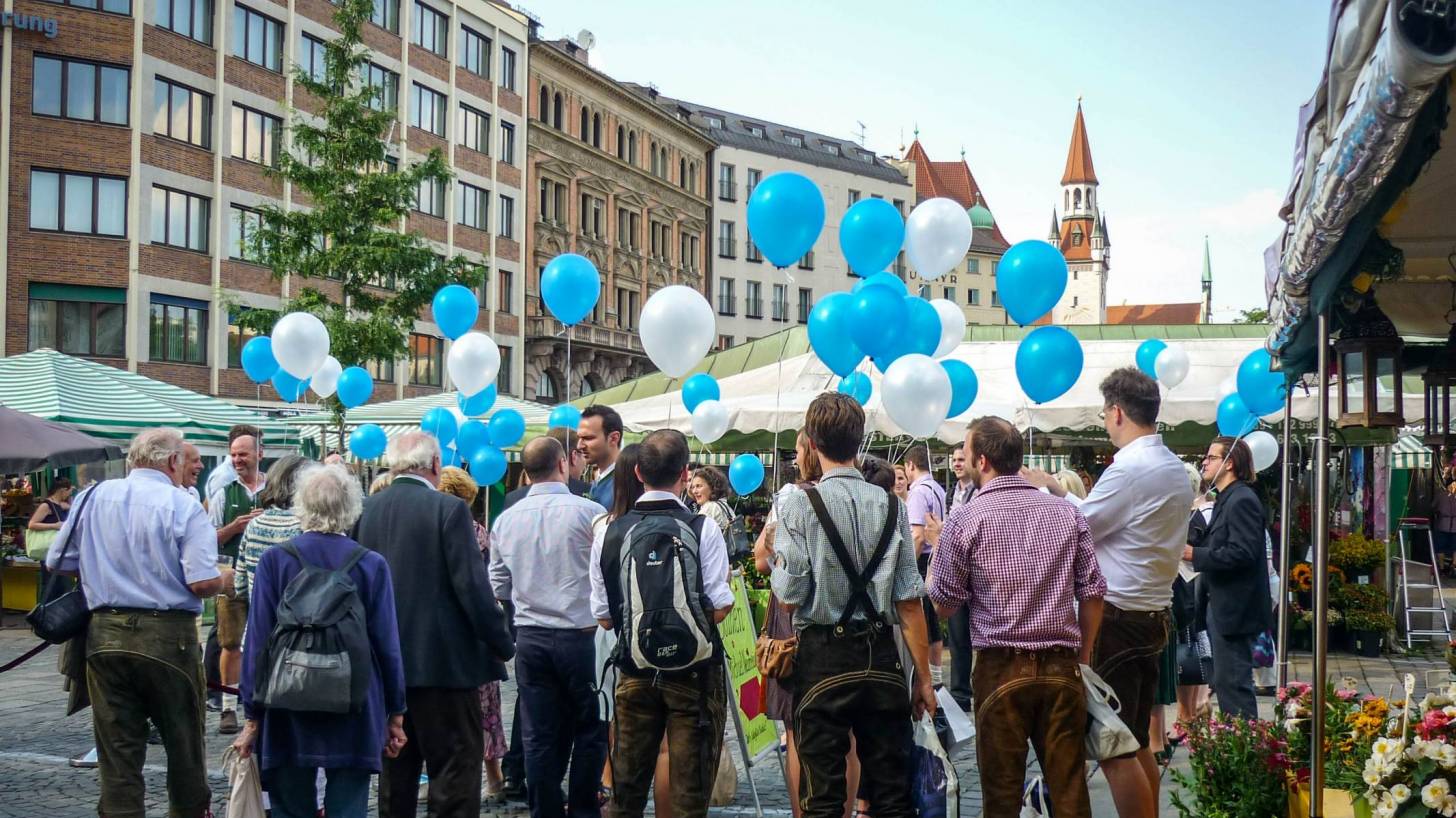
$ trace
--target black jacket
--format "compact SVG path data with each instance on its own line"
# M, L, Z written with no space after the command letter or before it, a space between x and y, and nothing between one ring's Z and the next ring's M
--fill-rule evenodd
M504 497L502 511L511 507L525 497L529 491L531 485L527 484L510 491ZM584 497L589 496L590 484L580 479L570 478L567 485L569 491L573 496Z
M1207 531L1194 549L1193 567L1200 572L1199 582L1208 587L1210 630L1225 636L1257 635L1270 627L1272 602L1270 595L1265 546L1265 511L1253 488L1244 482L1235 482L1218 495Z
M367 500L353 534L355 541L381 554L389 564L395 593L399 635L407 687L469 688L508 678L503 662L512 658L514 649L504 613L495 601L468 508L462 500L414 479L402 478Z

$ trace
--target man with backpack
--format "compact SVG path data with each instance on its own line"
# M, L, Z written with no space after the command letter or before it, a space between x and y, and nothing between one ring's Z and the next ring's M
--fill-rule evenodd
M846 800L846 757L853 731L862 771L859 793L872 805L876 818L907 818L916 814L908 788L912 706L916 718L936 710L929 669L926 621L921 600L925 592L916 564L915 547L905 510L894 496L865 481L855 466L866 422L862 407L848 395L826 392L813 400L805 416L804 433L824 472L817 486L781 497L771 582L775 594L792 610L798 643L792 679L795 691L794 726L802 771L798 796L804 818L841 818ZM913 697L892 631L899 624L915 665Z
M615 788L608 806L609 818L640 818L644 811L660 746L665 734L671 761L670 796L674 818L705 818L719 757L726 714L726 671L717 626L733 606L726 544L720 528L705 517L688 511L678 498L689 478L687 440L679 431L658 430L641 441L636 471L646 490L630 512L613 521L593 542L590 567L592 611L602 626L614 630L619 638L613 661L620 677L615 690L614 745L610 753Z

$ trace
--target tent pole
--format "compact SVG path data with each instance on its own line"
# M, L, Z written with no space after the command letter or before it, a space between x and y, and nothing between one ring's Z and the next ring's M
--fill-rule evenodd
M1312 713L1321 714L1325 712L1328 636L1328 537L1329 429L1329 326L1327 313L1317 315L1317 358L1319 385L1319 402L1314 439L1315 445L1313 457L1315 502L1313 513L1313 601L1314 613L1313 634ZM1323 746L1325 727L1324 718L1311 718L1311 735L1310 818L1323 818L1323 792L1325 777Z
M1277 684L1280 688L1287 686L1289 678L1288 645L1289 623L1289 601L1288 580L1290 561L1291 533L1291 479L1292 467L1290 453L1293 391L1287 390L1283 418L1281 457L1280 520L1279 596L1277 600L1278 621L1276 634L1277 666Z

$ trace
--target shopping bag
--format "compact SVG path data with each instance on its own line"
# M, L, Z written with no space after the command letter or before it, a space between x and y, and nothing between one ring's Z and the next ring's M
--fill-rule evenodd
M738 783L736 766L733 760L730 744L725 740L722 745L714 781L710 797L710 806L721 807L731 805L735 797Z
M1050 811L1046 798L1045 786L1042 777L1038 776L1027 783L1024 792L1019 818L1048 818Z
M1266 630L1258 635L1252 649L1252 660L1255 668L1269 668L1274 665L1276 651L1273 636L1271 631Z
M910 766L912 801L920 818L959 818L959 788L956 772L940 742L930 718L925 716L915 722L912 730L913 744Z
M1120 705L1113 690L1086 664L1080 666L1085 688L1088 717L1088 727L1085 740L1086 757L1090 760L1099 761L1137 751L1139 747L1138 741L1119 717Z
M226 818L266 818L260 776L256 761L256 755L251 754L245 758L241 757L236 749L230 745L225 749L222 761L223 769L229 780L230 790Z
M41 530L27 530L24 533L25 552L27 557L37 562L44 562L59 533L59 529Z
M971 742L975 736L975 725L944 686L936 690L938 714L943 714L948 728L949 739L944 749L949 754Z

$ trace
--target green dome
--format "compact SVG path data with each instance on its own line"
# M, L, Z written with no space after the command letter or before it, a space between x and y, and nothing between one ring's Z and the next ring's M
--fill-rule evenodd
M977 203L967 210L968 215L974 229L989 229L995 226L995 220L993 215L989 209L985 207L978 198Z

